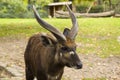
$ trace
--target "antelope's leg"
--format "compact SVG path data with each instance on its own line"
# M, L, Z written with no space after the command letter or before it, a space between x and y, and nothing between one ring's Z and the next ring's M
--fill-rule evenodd
M26 74L26 80L34 80L34 76L32 72L31 73L30 69L26 68L25 70Z

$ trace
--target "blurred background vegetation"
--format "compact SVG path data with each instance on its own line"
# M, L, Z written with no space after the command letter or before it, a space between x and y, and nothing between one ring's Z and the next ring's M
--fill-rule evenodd
M57 2L69 1L72 1L73 5L73 9L75 12L86 13L86 12L91 5L92 7L89 12L92 13L104 12L105 11L114 10L117 12L115 13L120 13L120 0L0 0L0 18L32 18L33 16L31 9L31 7L33 4L36 5L36 6L38 10L41 14L39 14L43 17L48 17L48 6L46 6L50 3Z

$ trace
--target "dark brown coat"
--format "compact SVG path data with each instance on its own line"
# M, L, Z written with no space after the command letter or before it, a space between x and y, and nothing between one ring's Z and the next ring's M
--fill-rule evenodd
M64 65L62 63L58 62L57 58L54 56L57 56L57 44L56 44L57 42L53 39L49 37L47 37L47 35L42 34L39 34L32 36L29 40L25 53L25 58L26 68L26 72L27 70L30 74L31 75L26 75L30 78L27 80L33 80L34 75L35 76L39 79L37 80L53 80L51 79L55 78L55 80L60 80L63 73Z

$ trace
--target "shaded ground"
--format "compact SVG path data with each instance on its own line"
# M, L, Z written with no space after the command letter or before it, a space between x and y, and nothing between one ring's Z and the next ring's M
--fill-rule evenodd
M69 68L65 68L64 76L65 80L67 79L68 80L78 80L86 78L92 78L96 79L101 78L105 80L107 79L110 80L120 80L120 56L115 56L111 55L110 57L106 58L101 58L94 54L84 55L86 54L81 54L79 55L82 61L84 66L83 65L83 69L79 70L77 70ZM27 41L26 37L25 39L21 38L15 38L9 37L11 38L0 38L0 62L3 62L1 63L0 64L0 65L4 65L2 63L6 64L6 67L13 67L17 70L21 70L19 71L23 74L22 76L24 79L24 60L23 56L25 47L26 47ZM15 67L13 66L19 66L19 68ZM24 80L20 78L18 78L21 80ZM12 80L11 78L10 80Z

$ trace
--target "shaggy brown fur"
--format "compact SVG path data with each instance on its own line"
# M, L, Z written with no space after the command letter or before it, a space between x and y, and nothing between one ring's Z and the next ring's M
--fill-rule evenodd
M38 79L39 80L53 80L49 78L55 78L55 80L60 80L63 73L63 71L64 65L59 62L56 61L59 61L55 57L56 54L57 56L57 44L56 40L55 40L51 38L46 36L46 35L41 34L37 34L33 36L29 39L29 41L25 52L25 56L26 70L26 74L27 80L33 80L33 79L35 75Z
M26 68L26 80L33 80L35 76L36 78L37 76L37 80L61 80L61 79L63 72L65 66L71 67L75 67L73 66L79 64L80 61L77 55L78 54L72 55L71 55L67 53L71 51L70 49L70 51L63 53L65 52L61 51L61 48L63 48L63 46L57 42L54 38L54 37L48 35L42 34L37 34L33 36L29 39L29 40L28 44L26 48L25 55L24 53ZM60 53L63 52L62 56L61 57ZM74 45L73 48L75 48ZM71 45L70 48L71 49ZM68 48L68 45L67 46ZM69 64L71 65L68 65Z

